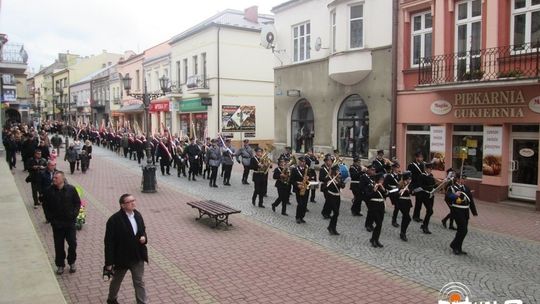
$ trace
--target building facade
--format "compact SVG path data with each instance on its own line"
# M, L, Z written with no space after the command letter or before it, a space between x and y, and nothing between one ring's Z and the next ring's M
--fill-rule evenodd
M390 127L392 58L391 54L392 32L392 4L390 0L342 1L299 0L286 2L273 8L275 15L275 28L269 28L268 32L275 32L274 41L268 44L275 58L274 76L275 88L275 118L275 139L278 150L290 145L294 151L303 153L312 148L316 153L327 153L337 149L343 157L359 156L364 159L369 158L379 149L389 150L391 136Z
M260 31L264 24L274 20L271 16L258 14L257 7L251 7L244 11L226 10L215 15L172 38L169 42L171 46L171 80L178 85L170 100L173 113L171 119L172 130L180 135L199 138L214 137L219 133L232 139L233 143L237 145L244 139L250 139L253 144L263 147L274 142L274 125L272 53L260 46Z
M539 60L540 54L540 2L532 0L459 0L409 1L403 0L399 3L398 42L397 49L400 53L398 57L397 140L397 151L400 158L410 160L417 150L422 151L425 157L438 163L438 176L444 176L444 170L451 167L466 174L472 187L480 199L497 202L509 198L533 201L540 210L540 197L538 153L540 112Z

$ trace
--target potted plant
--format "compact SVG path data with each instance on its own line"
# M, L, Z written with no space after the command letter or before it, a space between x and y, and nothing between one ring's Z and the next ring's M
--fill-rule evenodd
M514 70L502 71L504 72L499 72L498 77L499 78L517 78L522 76L523 74L523 72L519 69L512 69Z

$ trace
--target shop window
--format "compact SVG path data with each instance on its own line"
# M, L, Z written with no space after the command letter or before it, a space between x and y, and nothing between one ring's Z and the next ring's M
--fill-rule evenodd
M428 158L430 154L430 125L408 125L406 135L406 162L407 164L415 160L414 156L417 151L421 151L424 156L424 160Z
M292 146L296 153L306 153L309 149L313 148L313 140L315 135L314 130L314 116L312 108L308 100L303 99L298 101L293 110L291 122L292 138Z
M351 95L344 100L338 113L338 125L337 129L338 133L338 142L337 146L340 154L349 157L359 156L365 158L368 156L369 144L369 113L366 105L359 95Z
M452 167L453 169L460 172L463 161L463 174L470 178L482 178L483 145L483 126L479 125L455 125L452 140L453 145L452 152Z

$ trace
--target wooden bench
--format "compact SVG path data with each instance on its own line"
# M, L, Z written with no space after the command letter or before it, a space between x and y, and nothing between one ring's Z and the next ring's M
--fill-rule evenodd
M210 217L215 219L215 224L214 228L218 227L219 223L224 223L228 226L233 225L228 222L228 218L230 214L240 213L241 211L211 200L204 200L206 201L201 201L187 202L187 204L193 208L197 208L199 212L199 217L195 219L197 220L201 219L204 214Z

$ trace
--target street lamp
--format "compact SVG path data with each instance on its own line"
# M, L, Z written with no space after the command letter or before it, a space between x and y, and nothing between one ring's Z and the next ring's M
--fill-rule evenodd
M151 100L165 95L169 90L168 84L169 82L168 78L164 76L160 78L160 85L163 93L148 93L146 83L144 79L144 90L142 94L138 93L130 93L132 79L127 73L126 76L122 78L123 85L127 95L143 101L146 124L146 165L142 166L143 173L142 180L142 193L153 193L157 191L156 188L157 181L156 176L156 168L151 161L151 153L150 140L151 136L150 129L150 125L149 108Z
M60 94L60 102L62 105L62 119L65 123L65 100L63 98L63 89L58 83L56 87L56 92Z

